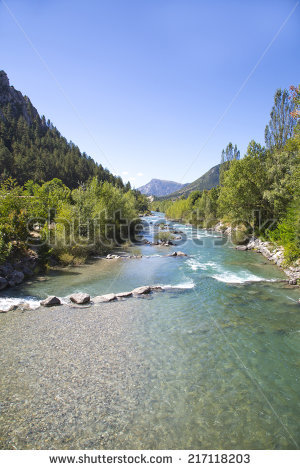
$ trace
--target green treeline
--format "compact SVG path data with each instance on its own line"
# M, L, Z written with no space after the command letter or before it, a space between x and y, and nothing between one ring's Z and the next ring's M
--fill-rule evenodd
M95 176L88 183L83 184L72 190L57 178L42 184L35 183L32 179L21 186L11 178L4 181L0 186L0 263L9 257L13 259L21 256L31 248L37 251L41 264L46 265L50 257L65 265L83 263L89 255L94 254L104 253L113 247L134 238L139 213L148 210L148 199L136 191L120 188L107 181L100 181Z
M258 236L284 247L287 261L292 262L300 257L300 123L296 124L299 113L299 104L300 88L292 87L293 95L291 99L286 90L277 90L275 95L274 104L265 133L266 148L252 140L249 145L245 156L241 160L238 149L230 143L222 153L220 177L220 185L208 191L195 191L186 199L179 199L175 201L154 201L151 209L165 212L167 217L171 219L177 219L203 227L213 227L219 221L237 228L241 232L240 240L245 240L247 236L254 233Z

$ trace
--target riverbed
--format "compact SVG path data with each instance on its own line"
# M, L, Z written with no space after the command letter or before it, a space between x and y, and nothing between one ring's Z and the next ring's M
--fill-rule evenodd
M23 299L35 308L41 299L54 294L64 299L73 292L88 292L91 296L126 291L142 285L162 285L168 289L145 296L86 308L64 305L60 307L10 311L0 315L0 359L1 383L0 448L9 449L290 449L299 448L299 354L300 350L299 291L282 282L285 276L279 269L254 252L239 252L218 234L175 223L175 229L183 232L179 248L189 257L168 257L175 247L141 245L128 250L127 254L142 254L143 258L95 259L86 265L49 273L44 281L34 281L1 294L0 302L7 303L13 298ZM152 239L152 228L164 215L158 213L146 218L149 229L145 236Z

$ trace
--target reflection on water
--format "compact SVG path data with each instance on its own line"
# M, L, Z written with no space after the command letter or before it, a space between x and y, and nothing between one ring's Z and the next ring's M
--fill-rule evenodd
M279 270L254 253L238 252L229 247L195 246L190 239L183 250L190 255L187 259L165 257L173 248L141 246L142 259L99 260L90 265L50 275L47 282L35 282L16 291L20 297L31 295L43 297L49 294L64 296L75 291L85 291L94 294L124 291L143 284L182 285L193 288L168 291L140 299L132 299L85 309L64 307L20 312L8 312L0 316L1 366L1 387L0 448L164 449L223 449L246 448L295 449L299 440L298 411L299 381L299 318L298 291L278 282L269 282L283 277ZM204 234L208 243L213 239Z

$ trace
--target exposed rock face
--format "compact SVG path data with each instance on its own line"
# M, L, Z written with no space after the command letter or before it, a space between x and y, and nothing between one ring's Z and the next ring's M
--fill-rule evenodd
M38 117L38 112L32 105L28 97L22 95L20 91L15 90L15 88L9 84L9 80L6 73L2 70L0 73L0 108L6 105L11 104L13 112L16 118L21 114L29 125L32 123L34 119ZM0 116L3 120L5 118L2 114L0 109Z
M165 180L156 179L152 179L150 182L145 185L138 188L138 189L141 193L146 195L149 196L165 196L176 191L184 186L183 184L171 181Z
M61 302L59 298L55 296L50 296L48 297L39 303L43 306L49 307L54 306L61 305Z
M138 295L149 294L151 291L151 287L149 286L141 286L143 287L139 287L133 290L132 293L134 295Z
M70 296L70 300L75 303L78 304L85 304L89 302L90 300L90 295L85 293L75 293Z

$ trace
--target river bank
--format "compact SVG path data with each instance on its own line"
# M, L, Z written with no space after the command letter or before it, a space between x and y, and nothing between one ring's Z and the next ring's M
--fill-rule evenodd
M289 279L289 284L295 286L300 285L300 259L296 261L293 265L288 265L284 255L284 248L280 246L276 246L270 242L261 240L256 237L252 237L249 241L244 244L236 246L236 249L243 251L252 250L262 255L277 266L282 269ZM228 226L220 222L211 230L222 233L230 237L233 231L231 226Z

